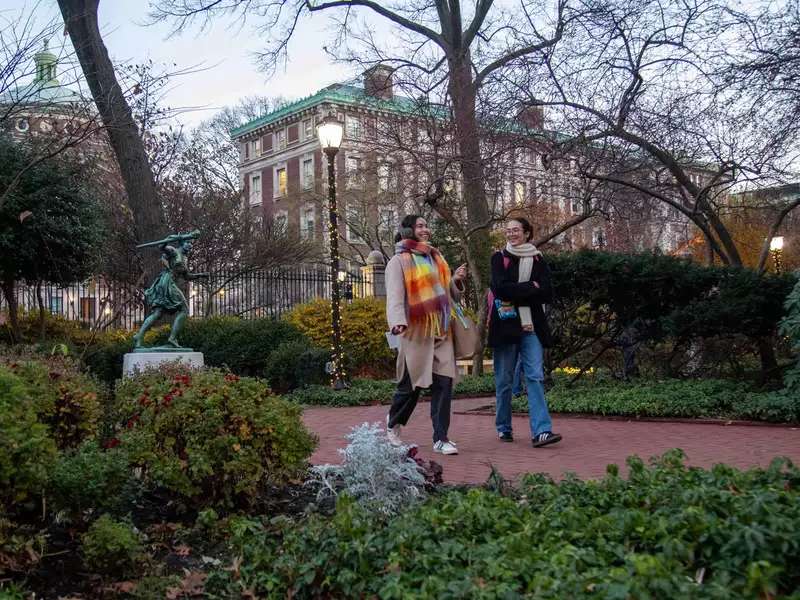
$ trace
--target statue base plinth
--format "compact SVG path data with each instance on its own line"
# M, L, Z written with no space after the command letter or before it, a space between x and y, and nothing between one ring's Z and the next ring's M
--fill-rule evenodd
M144 352L140 351L125 354L123 364L123 377L128 377L149 369L153 369L164 363L178 362L190 368L202 368L204 365L204 357L201 352L183 351L177 349L169 350L162 350L154 348Z

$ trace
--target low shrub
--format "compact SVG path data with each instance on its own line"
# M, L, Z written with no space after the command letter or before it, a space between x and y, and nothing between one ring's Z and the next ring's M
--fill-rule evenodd
M0 514L4 509L20 508L21 503L41 495L45 488L48 476L57 455L56 445L47 426L39 421L36 404L30 395L30 391L25 381L7 367L0 365Z
M103 515L94 521L87 532L82 536L82 552L86 565L95 572L123 575L132 572L143 556L143 547L138 533L127 523L113 520L109 515Z
M141 467L146 483L171 490L195 507L245 505L255 500L268 484L283 484L303 474L316 440L303 426L300 407L273 395L263 381L216 370L190 371L180 367L171 366L120 381L116 389L118 418L122 430L114 440L127 452L132 465Z
M314 348L305 340L293 340L279 344L268 356L264 370L264 375L273 390L279 393L283 393L300 387L322 383L326 380L325 365L331 359L330 352L320 348Z
M85 513L103 513L122 514L130 504L132 497L132 477L127 455L121 448L102 449L96 441L89 440L74 450L64 453L55 464L51 474L49 487L51 500L55 510L67 512L71 519L81 519Z
M65 357L50 357L46 359L16 361L5 359L5 367L20 378L28 389L29 396L34 405L39 422L47 426L54 440L59 448L73 448L85 439L91 438L96 434L101 414L100 388L92 378L81 372L75 362Z
M780 324L780 333L787 338L792 349L795 353L796 363L788 369L784 377L784 382L787 392L800 396L800 282L799 280L790 293L786 298L784 305L785 315Z
M340 491L352 497L368 509L385 514L394 514L425 497L426 479L414 459L409 456L409 447L389 444L383 424L363 424L353 428L346 437L349 442L346 448L339 451L343 463L335 465L328 464L312 467L312 482L319 485L318 499L339 495Z
M393 351L389 349L385 334L387 328L385 308L385 300L378 298L361 298L342 305L342 327L343 347L346 359L346 366L349 372L356 375L374 377L393 375L396 360ZM316 345L321 348L329 348L331 338L330 301L319 299L308 303L297 305L284 316L284 320L295 326Z
M621 478L614 464L600 482L569 478L557 483L543 475L528 475L516 489L507 487L504 494L486 489L454 490L436 495L395 517L378 518L352 500L341 497L333 517L315 514L299 520L277 519L235 536L233 543L241 560L235 572L220 568L206 580L206 591L218 597L235 597L243 588L260 597L409 598L720 598L767 598L794 594L800 584L800 471L786 460L775 460L770 468L742 471L720 464L709 470L684 467L680 451L670 451L648 468L636 456L628 459L629 478Z
M391 403L396 386L395 382L390 380L355 379L350 382L350 388L343 390L334 390L328 385L313 385L300 389L295 390L283 397L299 404L310 405L341 406L355 406ZM493 395L495 390L492 374L479 377L465 377L456 386L454 392L456 396L480 396Z
M203 353L206 365L225 368L238 375L263 377L267 358L272 351L282 343L294 340L302 340L303 336L297 328L286 322L268 318L246 319L230 316L215 316L206 318L188 319L178 339L182 345ZM151 343L155 345L166 342L169 329L163 328L153 338Z
M581 381L569 386L562 377L547 394L548 406L552 412L648 417L714 418L719 419L750 419L789 423L800 422L800 396L779 392L753 392L744 383L724 380L639 380L631 382L613 381ZM527 398L513 399L512 406L515 411L527 412Z

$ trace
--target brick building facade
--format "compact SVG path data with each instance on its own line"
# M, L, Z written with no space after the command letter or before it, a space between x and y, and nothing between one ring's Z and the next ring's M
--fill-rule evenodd
M345 125L343 143L336 158L337 192L341 217L340 234L351 254L363 258L373 249L390 250L392 237L401 214L418 211L422 196L434 178L444 176L449 194L461 195L455 148L445 109L420 103L394 93L390 70L378 65L365 73L362 87L337 83L233 130L230 135L240 150L240 183L255 218L269 221L302 239L324 242L328 227L325 205L327 190L326 162L316 137L316 125L326 115L333 112ZM487 163L485 185L490 212L499 217L516 211L532 213L541 234L579 214L589 191L579 175L578 155L562 157L548 163L548 144L559 135L545 129L545 116L540 106L521 109L515 120L499 120L488 127L493 133L482 141L485 156L495 157ZM565 249L591 247L627 251L658 247L665 253L681 247L694 233L685 218L639 196L625 200L628 214L612 219L593 217L561 235L556 244Z

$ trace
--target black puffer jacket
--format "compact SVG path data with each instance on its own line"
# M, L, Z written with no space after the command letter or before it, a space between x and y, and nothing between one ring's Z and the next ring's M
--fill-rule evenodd
M535 257L530 282L518 282L520 259L504 250L493 254L491 261L491 289L495 298L512 303L517 307L530 306L532 314L534 329L543 347L551 347L553 342L543 305L552 302L552 292L550 270L546 262L541 256ZM488 345L493 348L501 345L519 343L523 333L519 315L514 319L500 320L496 306L492 302L488 341Z

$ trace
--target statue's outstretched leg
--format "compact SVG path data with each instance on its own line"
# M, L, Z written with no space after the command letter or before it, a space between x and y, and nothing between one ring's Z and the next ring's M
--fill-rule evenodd
M152 313L148 316L142 324L138 332L134 336L134 348L140 348L142 344L143 338L146 332L162 315L162 310L160 307L156 307Z
M177 314L172 324L169 337L167 343L176 347L180 347L180 346L177 340L177 336L181 329L185 320L188 315L188 311L184 306Z

